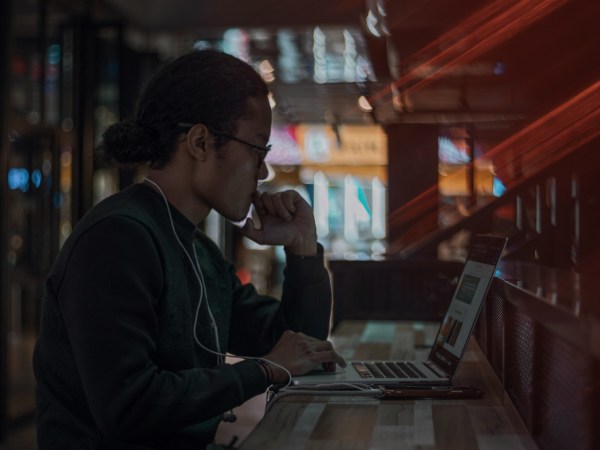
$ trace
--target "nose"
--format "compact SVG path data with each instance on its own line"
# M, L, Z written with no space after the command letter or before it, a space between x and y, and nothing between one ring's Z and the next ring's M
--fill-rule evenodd
M258 174L258 178L259 180L263 180L267 178L269 173L267 166L264 160L263 160L260 165L259 167Z

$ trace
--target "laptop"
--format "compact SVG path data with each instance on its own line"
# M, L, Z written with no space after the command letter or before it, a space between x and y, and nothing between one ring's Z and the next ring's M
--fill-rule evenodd
M314 371L306 375L293 377L292 385L303 386L347 384L388 385L451 385L452 381L468 343L507 241L505 237L489 235L476 235L472 240L467 258L451 301L439 328L435 339L426 361L349 361L346 368L338 368L336 372Z

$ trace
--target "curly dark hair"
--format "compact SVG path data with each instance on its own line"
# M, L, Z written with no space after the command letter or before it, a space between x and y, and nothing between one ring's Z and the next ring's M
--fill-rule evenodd
M100 156L107 162L124 165L138 165L146 163L153 168L163 167L170 159L175 148L176 137L183 131L177 123L204 123L208 128L234 135L236 121L248 117L250 113L247 100L251 97L268 96L268 89L263 80L251 66L235 57L217 50L195 50L180 57L163 67L151 80L141 95L133 119L113 124L104 133L99 148ZM217 146L226 142L226 138L218 137Z

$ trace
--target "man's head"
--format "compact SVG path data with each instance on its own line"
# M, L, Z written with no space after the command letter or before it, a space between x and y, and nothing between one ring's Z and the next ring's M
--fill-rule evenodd
M231 55L215 50L200 50L182 56L163 67L151 80L142 94L133 120L110 127L104 135L101 149L107 159L117 163L130 164L148 163L152 168L160 168L170 160L175 149L178 136L185 131L179 124L203 124L209 129L217 133L214 144L219 147L229 140L228 136L234 136L236 132L236 122L252 114L248 100L252 98L267 99L268 90L264 82L252 67Z
M161 185L169 198L191 221L200 222L212 208L231 220L242 220L248 211L259 180L266 177L268 171L262 161L266 153L271 127L271 112L268 100L268 90L263 80L251 66L233 56L214 50L202 50L187 54L166 65L153 77L141 96L134 120L113 125L105 132L101 148L106 159L118 163L130 165L147 164L150 169L148 175Z

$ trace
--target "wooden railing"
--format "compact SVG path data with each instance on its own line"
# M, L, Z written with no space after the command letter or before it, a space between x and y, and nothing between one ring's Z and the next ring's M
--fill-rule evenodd
M466 210L463 219L448 226L440 226L440 210L437 189L430 189L396 210L390 211L388 223L390 239L389 253L404 258L431 253L431 249L461 230L481 232L497 232L498 210L510 210L511 226L500 231L511 238L508 252L556 267L569 267L577 270L588 235L581 235L586 230L581 214L589 215L592 222L600 224L598 203L589 206L589 211L583 211L596 196L597 191L592 188L593 193L582 192L581 186L594 185L600 166L600 126L600 81L596 81L492 148L484 157L492 161L496 172L509 189L504 196L488 201L479 202ZM589 232L595 238L596 231L592 226Z
M600 327L600 308L596 300L596 282L571 272L561 271L528 264L509 263L502 266L501 278L495 279L487 298L484 310L476 327L476 338L524 422L540 448L549 450L570 449L596 449L600 440L600 431L596 428L600 421L600 340L598 334Z
M439 209L424 210L421 215L413 218L409 226L395 233L403 236L389 245L389 256L404 259L418 259L432 254L440 243L451 238L460 231L466 230L475 233L497 233L510 237L505 258L535 261L547 266L585 271L580 262L593 245L597 239L591 224L600 223L600 212L597 204L590 204L596 193L589 190L590 185L595 184L600 167L600 142L596 140L567 155L537 173L514 182L512 186L503 196L490 199L482 205L473 206L461 220L444 227L426 218L433 214L438 215Z

